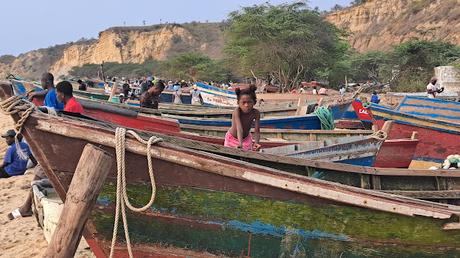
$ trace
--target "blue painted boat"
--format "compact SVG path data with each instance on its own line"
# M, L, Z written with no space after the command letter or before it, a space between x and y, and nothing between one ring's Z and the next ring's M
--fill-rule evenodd
M309 130L317 129L321 129L321 123L318 117L314 114L307 114L309 115L297 116L278 117L268 118L263 118L259 121L262 128L289 129L311 129ZM195 118L180 116L167 115L166 117L176 119L178 120L180 124L193 125L205 126L222 127L231 127L231 119Z
M196 85L201 94L203 101L205 105L213 106L230 107L237 107L237 99L236 95L234 91L221 89L217 87L202 83L198 82Z
M404 98L395 110L398 111L420 117L438 120L445 121L453 123L460 123L460 102L449 101L445 100L428 98L424 97L410 96L405 96Z

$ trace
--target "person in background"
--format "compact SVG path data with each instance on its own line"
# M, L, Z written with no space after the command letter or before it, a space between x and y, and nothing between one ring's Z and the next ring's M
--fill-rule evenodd
M249 86L251 87L241 90L237 87L235 91L237 98L238 107L232 112L232 124L225 136L224 146L238 148L247 151L253 150L258 151L262 145L259 144L260 136L260 113L257 109L253 108L257 101L255 90L258 88L254 85ZM253 124L255 129L254 142L250 131Z
M300 89L299 90L300 95L301 94L305 94L306 93L306 89L305 89L304 85L301 85Z
M343 98L346 92L345 86L343 85L342 84L339 90L340 96Z
M173 91L174 89L173 95L174 99L173 103L176 104L182 104L181 96L182 92L182 88L180 84L176 85L174 85Z
M327 95L327 89L323 87L321 87L318 92L319 95Z
M376 91L373 91L373 93L371 97L371 101L369 102L373 103L378 104L380 103L380 99Z
M41 78L41 83L44 90L44 91L35 92L30 94L29 93L29 98L31 101L34 97L41 96L45 95L44 104L46 107L53 108L57 111L62 111L64 107L64 104L58 101L54 85L54 76L50 73L44 73Z
M4 138L9 146L6 152L3 163L0 166L0 172L1 178L7 178L13 176L23 175L27 169L27 165L29 160L31 161L33 167L37 166L38 163L32 153L27 143L22 140L22 135L20 134L16 135L16 132L13 130L8 130L2 137ZM25 217L32 216L32 191L31 189L24 205L20 207L7 214L7 216L10 220L21 217ZM15 144L15 137L17 138L19 144ZM40 178L36 175L33 180Z
M123 103L129 98L129 94L131 90L130 83L128 79L127 82L126 80L122 86L123 96L123 98L120 98L120 101Z
M427 90L428 99L429 98L436 98L436 94L441 93L444 91L444 88L439 88L437 84L437 78L435 77L433 77L430 81L426 88Z
M77 101L73 95L73 88L70 82L66 81L62 81L57 84L56 89L58 98L61 102L65 104L64 109L65 112L76 113L83 114L84 110L80 103Z
M16 132L13 130L9 130L0 137L4 138L8 146L6 153L4 157L3 162L0 166L0 178L10 178L8 177L23 175L27 169L27 164L29 159L31 160L34 166L38 164L31 152L28 144L22 141L22 135L20 134L16 136ZM15 136L18 140L18 144L15 144Z
M172 91L174 87L174 85L173 81L170 80L170 82L169 80L166 88L167 90L171 90Z
M155 85L148 89L148 90L141 94L140 99L140 106L142 107L149 108L158 109L159 102L159 98L161 94L165 88L165 85L162 80L158 80L155 84Z
M149 90L153 85L154 78L153 77L149 77L141 83L140 89L140 93L141 95Z
M87 86L86 83L79 79L77 82L79 84L79 88L77 88L81 91L85 91L87 90Z
M191 97L191 104L194 105L201 105L203 104L203 100L201 94L202 93L198 90L196 85L193 85L191 92L190 91Z
M313 95L318 95L317 87L315 86L314 85L312 92Z

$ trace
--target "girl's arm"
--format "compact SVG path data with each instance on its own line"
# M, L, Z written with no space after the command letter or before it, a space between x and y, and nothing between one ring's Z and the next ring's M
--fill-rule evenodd
M237 136L239 143L239 147L242 148L243 142L243 128L240 116L240 109L238 108L237 107L233 113L233 121L235 122L237 131Z
M255 124L254 139L255 143L254 146L254 150L256 150L256 151L260 149L261 145L259 144L260 140L260 112L257 110L255 110Z

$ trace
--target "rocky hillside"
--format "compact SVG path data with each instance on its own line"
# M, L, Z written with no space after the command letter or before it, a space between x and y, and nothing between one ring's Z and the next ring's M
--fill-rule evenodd
M348 32L351 45L359 51L363 52L373 50L388 50L394 45L399 44L412 38L431 40L440 40L460 45L460 0L367 0L365 3L358 6L348 8L328 15L327 20Z
M211 23L192 23L179 25L162 25L135 27L114 27L100 33L98 40L84 41L32 51L22 54L15 58L11 56L0 56L0 76L4 77L8 73L13 73L29 78L37 78L45 71L49 70L58 76L66 74L72 67L90 63L114 62L125 63L141 63L149 59L164 60L180 53L195 51L201 52L213 58L221 58L224 41L221 24Z

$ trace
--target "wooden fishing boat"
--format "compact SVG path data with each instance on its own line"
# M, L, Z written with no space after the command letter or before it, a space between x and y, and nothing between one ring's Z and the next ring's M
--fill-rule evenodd
M211 106L232 107L237 107L237 99L236 95L234 91L221 89L217 87L209 85L202 83L196 83L197 89L200 91L204 104Z
M372 134L372 130L350 130L346 129L334 130L310 130L288 129L283 129L261 128L261 137L265 139L279 139L291 142L291 143L307 141L319 141L328 139L332 137L348 137L356 135L365 135ZM208 126L205 127L196 125L180 124L181 131L188 132L200 135L205 135L219 137L223 138L228 130L228 127Z
M321 123L318 117L314 114L310 114L306 115L298 116L281 117L261 118L260 122L260 126L263 128L288 129L295 129L312 130L321 129ZM203 127L212 126L225 127L229 128L231 125L231 119L195 118L182 116L168 115L164 115L166 117L178 120L180 124L196 125Z
M429 168L432 166L439 166L445 159L449 155L460 153L460 125L455 123L416 116L388 108L378 105L371 105L371 113L378 119L394 120L388 135L389 139L410 138L413 132L417 132L417 139L419 140L411 167L416 168ZM382 124L382 120L376 123Z
M423 97L405 96L404 98L396 108L395 110L404 113L420 117L460 124L460 102L448 101L439 99L435 99Z
M365 190L287 173L277 170L194 150L182 148L167 140L147 150L152 154L157 191L157 197L151 209L141 213L127 213L130 234L135 257L240 257L246 255L251 257L310 256L385 256L400 254L419 256L428 255L459 255L460 232L447 230L459 228L457 215L460 211L458 206L428 202L399 196ZM87 143L97 144L110 153L114 154L116 143L113 129L106 125L62 117L54 117L34 112L26 121L23 128L24 135L59 195L63 200L83 149ZM96 206L87 222L83 234L96 257L108 257L114 218L116 169L110 173ZM145 193L149 192L145 145L129 137L126 143L127 171L127 189L133 205L142 205L148 198ZM119 238L116 244L116 256L127 257L126 243ZM19 118L17 113L13 118L17 122ZM452 173L450 170L438 173Z
M385 168L408 168L413 158L418 141L414 139L380 140L371 136L354 136L335 139L330 139L322 141L315 141L304 143L294 144L262 149L260 152L291 157L304 158L315 160L324 160L356 165L363 166L371 166ZM388 121L387 128L391 125Z
M358 139L343 139L341 142L317 148L310 148L303 146L305 144L297 144L296 146L292 146L295 150L286 152L282 154L276 150L281 149L286 151L286 146L277 147L266 149L263 151L273 154L304 159L317 160L323 160L355 165L364 166L373 166L376 156L384 141L383 139L379 139L369 136Z

